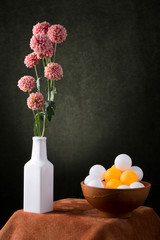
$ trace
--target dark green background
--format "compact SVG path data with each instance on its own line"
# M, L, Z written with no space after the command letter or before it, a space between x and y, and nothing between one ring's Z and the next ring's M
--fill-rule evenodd
M55 200L70 197L78 198L83 197L80 188L80 181L84 179L90 167L95 164L101 164L107 168L112 165L116 156L121 153L126 153L130 155L133 161L133 165L139 165L144 171L144 180L152 183L152 189L145 205L153 207L158 214L160 214L159 205L160 197L159 193L160 185L160 147L159 143L160 127L159 60L159 34L160 26L159 1L135 0L96 0L88 1L84 0L76 1L55 0L41 1L12 1L6 0L1 4L0 11L0 59L0 63L1 143L0 176L1 201L0 210L0 222L2 226L13 212L23 207L23 166L30 159L33 133L33 121L32 112L27 108L26 103L27 94L20 91L17 86L18 79L25 75L34 75L34 71L26 68L23 62L25 55L31 52L29 42L32 35L32 26L38 22L47 21L53 24L61 24L65 26L68 32L67 40L57 47L57 62L63 66L64 76L56 85L58 93L56 97L56 114L46 134L48 143L48 157L55 167Z

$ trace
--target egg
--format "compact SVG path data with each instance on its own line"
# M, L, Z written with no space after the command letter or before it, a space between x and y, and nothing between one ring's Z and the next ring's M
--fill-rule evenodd
M105 188L104 187L103 183L99 180L90 180L92 181L88 182L87 186L97 187L101 188Z
M138 182L132 182L134 183L130 184L130 188L141 188L145 186L141 183L139 182Z
M141 181L143 177L143 172L141 168L137 166L133 166L128 170L130 170L136 173L137 177L138 177L138 181Z
M90 181L95 180L101 180L99 178L93 175L88 175L84 180L84 184L86 184L87 185Z
M93 166L92 166L89 171L89 175L94 176L100 178L100 180L104 180L104 175L106 170L102 165L98 164L97 164Z
M121 185L116 188L118 189L127 189L131 188L127 185Z
M128 170L131 166L132 165L132 161L130 157L126 154L121 154L119 155L115 158L115 159L114 163L117 169L121 170L122 171Z

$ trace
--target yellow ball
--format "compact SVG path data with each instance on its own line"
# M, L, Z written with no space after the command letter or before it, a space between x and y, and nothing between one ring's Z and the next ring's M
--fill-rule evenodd
M120 180L121 172L121 171L115 168L110 168L105 172L104 177L106 182L107 182L111 179L115 179Z
M117 169L115 165L116 164L112 165L111 169L112 168L113 169Z
M115 163L114 166L113 164L111 168L113 169L117 169L121 172L122 174L123 171L118 169L118 168L116 168Z
M139 181L138 180L138 178L135 172L128 170L125 171L121 174L120 181L124 184L129 186L131 183Z
M122 185L122 182L120 180L114 179L109 180L106 184L106 188L110 188L115 189L121 185Z

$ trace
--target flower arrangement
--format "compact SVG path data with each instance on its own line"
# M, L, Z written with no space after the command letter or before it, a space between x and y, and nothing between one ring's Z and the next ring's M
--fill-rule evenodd
M33 111L34 121L34 135L43 137L45 135L45 131L51 121L53 115L55 110L55 93L56 95L55 81L60 80L63 76L63 71L62 67L59 63L55 62L56 56L57 45L61 43L66 40L67 34L66 28L59 24L51 25L46 21L38 23L32 28L33 35L30 41L30 48L34 51L25 57L24 62L27 68L33 68L34 66L35 74L36 78L27 75L20 78L18 82L18 87L24 92L28 92L29 96L27 99L27 107ZM44 69L44 76L40 77L37 70L36 66L42 62L42 66ZM46 101L44 95L42 94L42 90L41 86L43 80L47 85L46 92ZM37 92L33 92L33 88L37 88Z

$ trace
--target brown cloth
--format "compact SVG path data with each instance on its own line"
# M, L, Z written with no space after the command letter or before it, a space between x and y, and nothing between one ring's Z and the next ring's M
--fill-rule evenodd
M93 208L83 199L63 199L54 202L54 211L50 213L42 214L30 213L19 210L14 213L5 225L0 232L0 240L160 240L160 219L159 217L152 208L142 206L133 211L132 217L125 219L111 218L109 219L97 216L97 210Z

